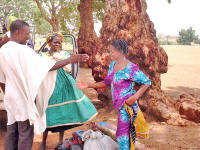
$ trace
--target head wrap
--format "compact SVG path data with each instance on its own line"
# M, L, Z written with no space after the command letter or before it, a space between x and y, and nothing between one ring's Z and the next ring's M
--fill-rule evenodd
M49 46L50 46L50 44L55 37L61 37L61 40L63 40L63 34L58 32L53 32L55 33L49 33L46 38L46 40Z
M114 41L113 40L112 44L118 51L122 51L125 56L128 52L128 44L122 39L118 39Z
M10 31L10 25L11 25L13 21L17 20L18 19L14 16L10 16L5 20L5 24L7 31Z

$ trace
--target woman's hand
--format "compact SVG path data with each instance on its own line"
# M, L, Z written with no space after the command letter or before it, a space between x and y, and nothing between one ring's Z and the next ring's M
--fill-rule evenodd
M135 103L144 93L149 87L151 85L142 85L138 91L132 96L128 98L125 102L127 105L131 105Z
M124 102L128 105L129 105L129 106L134 104L135 102L136 100L137 102L137 98L138 99L136 95L134 95L130 97Z
M85 82L81 80L80 80L76 82L77 89L78 88L82 90L86 88L88 88L88 84Z

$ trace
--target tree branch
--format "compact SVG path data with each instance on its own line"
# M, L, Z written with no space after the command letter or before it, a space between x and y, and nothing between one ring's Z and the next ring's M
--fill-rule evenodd
M40 4L39 0L35 0L36 3L42 15L45 19L46 20L51 24L52 24L52 23L51 19L47 16L46 12L42 7L41 2Z

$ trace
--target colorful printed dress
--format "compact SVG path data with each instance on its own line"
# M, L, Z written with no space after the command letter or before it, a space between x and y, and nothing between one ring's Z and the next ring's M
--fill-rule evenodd
M151 83L150 79L134 64L130 62L127 65L124 69L115 72L114 69L115 61L112 61L109 67L108 75L105 77L104 82L105 84L110 86L111 87L113 106L114 108L118 109L118 125L116 134L117 140L119 146L119 150L134 150L135 137L138 136L145 137L143 138L148 137L148 126L146 123L142 113L138 106L137 100L133 105L129 106L125 104L125 100L136 93L137 92L133 89L136 83L141 84L145 84L150 85Z
M57 76L54 91L48 102L48 107L46 111L47 127L47 131L57 132L69 129L80 125L90 120L97 115L97 111L93 104L92 104L87 96L85 96L83 92L77 88L76 87L76 83L74 79L69 73L65 72L63 68L61 68L57 70ZM48 57L51 59L53 59L48 53L41 53L41 56ZM68 53L67 56L65 57L68 57Z

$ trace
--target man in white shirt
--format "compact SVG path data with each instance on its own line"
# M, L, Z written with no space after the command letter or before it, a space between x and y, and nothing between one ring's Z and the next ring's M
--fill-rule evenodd
M0 85L4 91L4 103L8 118L6 138L5 141L5 150L31 150L32 145L34 136L33 131L43 132L44 127L40 128L37 126L39 122L37 117L41 114L38 110L42 109L37 107L36 103L41 103L41 101L35 102L36 97L42 84L47 77L50 71L55 72L53 71L60 68L70 63L85 62L88 60L88 55L84 54L74 55L66 59L59 61L55 61L51 60L41 57L35 53L32 49L25 45L30 37L29 34L30 34L29 25L25 22L21 20L16 20L11 24L10 28L11 36L10 41L3 45L0 51ZM33 130L33 125L36 127Z

